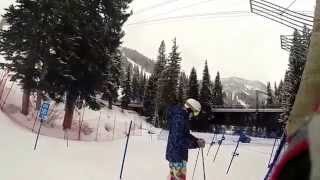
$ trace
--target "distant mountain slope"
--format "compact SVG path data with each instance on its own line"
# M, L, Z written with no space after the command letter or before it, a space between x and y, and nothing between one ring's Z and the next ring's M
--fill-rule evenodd
M152 73L155 63L154 61L137 51L126 47L122 47L121 50L126 60L130 62L132 64L136 64L138 65L147 72L150 73Z
M266 91L267 88L265 84L259 81L255 81L247 80L241 78L235 77L232 77L228 78L222 78L223 89L226 94L225 103L228 105L241 105L245 107L255 107L256 105L256 90L267 92ZM267 96L263 94L259 94L259 102L261 102L265 101L266 97Z

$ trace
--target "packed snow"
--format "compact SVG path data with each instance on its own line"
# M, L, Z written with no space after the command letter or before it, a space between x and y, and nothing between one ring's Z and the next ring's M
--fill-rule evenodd
M0 155L0 160L1 168L0 179L13 180L77 180L88 180L119 179L120 168L126 139L121 139L108 142L87 142L71 141L68 149L64 140L44 136L40 136L37 150L33 151L35 135L28 130L19 126L2 113L0 113L0 144L2 148ZM220 152L215 163L211 162L218 145L214 145L208 157L206 154L208 149L208 145L204 150L205 154L206 170L207 179L251 180L262 179L267 169L267 164L272 146L272 141L265 144L240 144L239 151L240 155L235 159L230 172L227 176L225 173L236 143L232 144L222 145ZM158 134L150 135L144 132L143 136L133 136L129 141L128 152L124 170L123 179L128 180L161 180L166 179L168 172L168 164L164 159L166 141L157 138ZM188 180L192 176L197 150L191 150L189 154L190 157L188 165ZM202 180L202 163L200 157L196 171L195 180Z
M250 107L242 100L238 98L238 96L236 96L237 98L237 102L241 103L239 104L246 108Z
M168 163L165 159L167 132L153 127L144 121L144 118L131 111L123 111L116 106L112 110L104 109L98 112L86 110L84 120L92 132L87 135L82 132L81 141L77 140L77 128L75 123L74 135L71 131L69 143L63 139L64 135L61 126L63 111L63 105L56 105L55 120L43 127L36 151L33 150L38 128L37 123L33 133L30 125L33 125L35 113L25 116L20 113L21 95L21 88L14 84L9 92L12 82L8 82L3 93L7 103L0 103L4 110L0 112L0 144L1 148L0 159L0 179L7 180L104 180L119 180L120 171L129 123L132 119L137 126L129 140L128 150L124 167L123 180L162 180L167 178L169 170ZM253 180L262 179L267 171L267 167L274 140L254 138L250 144L240 144L238 151L240 155L233 161L230 173L226 176L226 171L236 144L238 137L228 135L222 145L215 162L213 164L213 157L217 149L217 144L213 145L207 157L207 153L213 134L199 133L192 133L196 136L204 138L208 144L204 150L205 167L207 179L236 180ZM198 149L189 151L188 179L191 179ZM203 173L201 155L199 158L194 180L203 180ZM110 133L106 130L110 126ZM114 128L115 118L117 123ZM219 134L217 139L222 138ZM116 138L112 135L116 133ZM77 123L77 114L75 119Z

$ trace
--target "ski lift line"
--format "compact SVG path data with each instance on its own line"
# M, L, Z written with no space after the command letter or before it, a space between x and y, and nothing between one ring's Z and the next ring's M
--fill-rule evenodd
M150 10L158 8L166 5L171 4L175 2L179 1L181 0L167 0L167 1L153 5L149 6L150 7L143 8L139 10L138 9L136 13L133 13L133 15L137 15L143 13L147 11L151 11Z
M292 45L285 44L287 45L283 45L282 44L281 49L288 51L289 52L295 53L293 54L296 55L300 57L305 56L305 53L301 51L297 50L292 50Z
M293 47L293 41L292 39L288 39L284 36L281 36L281 48L290 52L296 53L296 55L305 56L307 55L305 54L307 49L308 49L308 45L306 44L304 44L304 46L298 49L294 48L296 49L291 48Z
M292 43L288 42L281 42L281 45L282 49L290 51L292 50ZM302 54L308 49L305 45L302 49L294 49L293 51L296 53L304 55Z
M292 40L293 40L294 36L295 35L281 35L279 36L285 39ZM297 40L307 40L307 38L305 38L297 37Z
M281 44L284 46L288 45L291 46L293 45L294 41L289 39L285 39L281 38ZM307 44L303 44L302 48L300 49L305 50L309 47L308 46Z
M295 16L291 15L292 16L291 17L289 17L283 14L277 12L271 9L264 7L254 4L252 4L253 9L251 10L257 10L257 8L263 9L264 10L272 13L278 15L282 16L280 17L276 17L279 18L282 20L284 19L282 18L286 18L291 20L294 21L298 22L302 24L306 24L307 25L312 26L313 20L309 20ZM300 21L303 20L307 22ZM290 16L290 14L288 14L289 16ZM312 23L310 24L307 23ZM256 8L254 8L255 6ZM287 14L286 12L285 14Z
M264 7L254 4L252 4L253 8L254 6L267 11L277 15L280 15L282 20L282 17L289 19L293 21L294 21L304 24L309 25L311 25L306 23L308 22L304 22L300 21L303 20L307 21L311 23L313 23L313 20L308 20L303 18L299 18L301 17L291 15L291 17L289 17L274 11L271 9ZM252 10L258 10L256 9L252 8L254 9Z
M289 9L288 8L286 13L289 12L296 14L298 14L302 16L306 16L306 17L314 19L314 18L315 17L311 16L297 12L293 11ZM264 2L270 4L284 10L285 10L287 9L283 7L276 4L274 4L270 2L263 0L259 0ZM253 1L256 2L263 4L264 3L259 2L256 0L251 0L253 3Z
M136 22L128 24L129 25L131 25L141 23L157 21L170 19L174 19L190 17L199 17L203 16L220 15L228 15L228 14L232 15L244 13L248 14L251 12L245 11L228 11L224 12L210 13L194 14L185 15L169 17L154 19L148 21L144 21Z
M281 40L281 44L284 46L289 45L291 47L293 45L293 41L292 40L282 39ZM303 50L305 50L309 47L306 45L304 45L302 49Z
M278 13L275 12L269 9L266 9L266 8L254 5L254 6L259 7L254 9L253 8L252 12L259 15L263 15L262 14L271 16L279 20L271 19L269 16L269 19L273 20L280 23L281 22L282 24L284 20L286 23L290 23L287 25L294 25L300 28L302 28L298 30L300 30L302 33L301 29L305 26L309 29L312 29L313 23L303 22L299 20L291 18L292 17L283 16L282 14L282 17L277 17ZM292 28L296 29L298 28L293 27ZM259 12L256 12L257 11ZM283 17L285 18L282 18Z
M186 21L189 19L184 19L182 18L179 20L172 21L171 19L165 20L161 22L155 23L157 22L151 22L138 24L134 24L134 25L128 27L132 27L136 25L157 25L166 23L175 22ZM209 19L225 18L234 18L247 17L251 15L249 14L246 15L242 14L244 15L230 16L232 15L227 16L223 16L211 17L202 17L201 19L205 20L206 19L211 20Z
M206 0L204 1L203 1L191 4L181 7L168 11L154 15L147 18L145 20L156 17L158 17L162 15L166 15L171 13L176 12L183 9L187 9L188 8L197 6L203 4L209 3L217 0Z
M293 28L291 29L296 29L301 32L303 31L302 28L303 30L303 26L300 26L290 22L291 21L285 21L289 23L290 24L287 24L283 22L280 22L282 21L266 16L271 14L266 13L267 15L260 14L256 12L253 12L253 13L264 17L271 20L279 23L288 27ZM264 13L264 12L260 10L256 10L262 13ZM273 17L277 18L276 16L272 15ZM294 27L295 26L297 27Z
M143 21L137 22L135 22L128 24L128 26L140 24L142 24L154 22L169 20L174 19L190 18L201 17L209 16L220 15L237 15L246 14L250 14L250 12L246 11L227 11L227 12L209 13L197 14L193 14L177 16L162 18L155 19Z
M297 0L293 0L288 6L286 9L287 11L296 1Z
M287 45L289 44L285 45L284 47L288 47L290 52L292 51L292 52L297 54L298 55L306 55L304 53L306 52L307 48L301 49L302 50L297 49L293 49L292 46L293 45Z

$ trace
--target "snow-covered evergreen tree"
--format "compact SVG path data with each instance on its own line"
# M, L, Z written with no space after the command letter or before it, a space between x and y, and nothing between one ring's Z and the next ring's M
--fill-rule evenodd
M267 96L266 105L269 106L273 105L274 104L274 100L272 91L270 82L268 82L267 85Z
M50 16L46 18L42 16L39 18L45 22L43 31L38 31L34 38L38 38L39 34L47 38L43 42L47 42L49 47L46 52L46 58L43 58L43 66L46 67L42 80L43 84L43 90L48 93L51 98L58 102L65 101L65 113L63 125L64 130L71 129L74 109L78 99L83 100L92 109L97 110L104 106L97 99L98 95L106 92L106 90L115 91L117 75L119 68L119 48L124 33L122 27L131 13L126 11L131 0L123 0L99 1L95 0L93 1L35 1L40 4L46 3L44 9L49 11ZM44 11L40 8L39 10L41 15Z
M287 70L283 85L282 91L282 103L285 109L285 112L281 115L281 119L282 123L287 121L293 106L295 99L297 93L299 88L306 61L310 39L310 32L306 27L301 35L297 30L294 32L293 45L290 52L288 70Z
M188 93L187 92L188 98L192 98L198 100L199 98L199 85L197 75L196 69L193 67L190 74L189 78Z
M144 111L145 115L149 117L148 120L152 119L155 113L156 108L156 104L160 104L157 101L157 97L159 93L159 89L158 85L159 83L159 79L167 63L166 50L165 42L163 41L162 41L159 48L158 52L157 61L155 65L154 70L153 72L149 78L145 89L143 101Z
M212 112L213 104L212 92L210 87L211 85L210 75L209 73L207 61L206 60L203 74L202 83L199 100L202 106L202 110L199 116L199 126L198 126L200 131L208 131L209 129L209 122L213 120L213 116Z
M186 89L185 87L187 86L186 81L187 83L187 78L185 73L183 72L181 72L180 75L179 79L178 92L178 102L179 104L183 104L186 99L185 89Z
M133 69L132 80L132 99L134 102L138 102L139 100L139 79L140 75L139 68L138 66L134 65Z
M159 83L160 87L159 96L159 109L160 125L165 128L167 124L166 120L166 109L171 105L178 103L177 94L178 87L178 83L180 71L180 67L181 59L180 54L178 51L178 47L176 41L176 39L173 40L173 45L171 51L169 55L168 63L161 75L160 81Z
M279 95L279 89L276 82L274 84L274 97L273 101L274 105L278 105L279 103L278 99Z
M47 42L47 31L46 20L50 11L43 8L43 2L42 4L36 1L28 0L18 1L13 5L8 8L3 16L10 28L1 30L0 35L0 49L3 53L8 61L10 61L7 66L14 74L11 79L14 81L18 80L21 83L23 91L22 105L21 112L26 115L28 114L30 101L29 101L31 93L37 91L39 83L42 74L44 61L47 56L49 50Z
M213 104L218 106L222 106L224 105L224 101L223 99L224 97L223 92L223 88L220 78L220 74L218 71L215 79L214 87L212 93L213 91Z
M139 77L138 91L137 95L138 93L138 97L137 99L139 103L142 103L144 95L146 85L147 79L146 80L146 75L143 71L142 69L139 74L140 74Z
M130 63L127 68L126 79L124 83L123 83L124 85L122 93L121 106L123 108L127 108L132 99L132 79L131 75L132 71L132 66Z

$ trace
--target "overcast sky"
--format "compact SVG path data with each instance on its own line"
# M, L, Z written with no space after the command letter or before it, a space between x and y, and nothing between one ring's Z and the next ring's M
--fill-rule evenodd
M133 11L138 13L132 16L125 27L126 35L124 39L124 45L139 51L151 58L155 59L157 55L157 50L162 39L166 41L167 50L170 51L172 38L176 37L183 60L182 63L182 69L189 73L192 66L196 67L198 72L202 73L205 60L208 60L210 72L214 77L216 72L220 71L222 77L236 76L252 80L271 81L279 81L284 75L288 62L288 53L280 48L280 35L285 35L292 34L293 30L277 23L256 15L236 16L215 18L211 17L203 18L176 19L169 21L161 21L147 24L129 25L130 23L139 22L149 19L155 19L185 15L237 11L249 11L249 0L139 0L135 0L131 6ZM290 9L302 11L314 11L315 0L297 0ZM268 0L271 2L287 7L293 0Z
M215 13L235 11L249 11L249 0L139 0L134 0L131 5L134 13L124 27L126 34L123 45L137 50L151 58L156 59L158 48L162 40L166 40L167 52L171 51L172 39L176 36L182 58L182 70L189 74L191 67L195 66L199 74L202 74L204 63L208 59L210 73L214 76L218 70L222 77L228 77L235 76L253 80L260 80L263 82L272 81L279 81L284 75L288 62L288 53L280 48L280 35L284 35L293 34L291 29L277 23L256 15L248 14L226 16L214 16L180 19L133 25L130 24L143 21L171 17L209 13ZM302 11L314 11L315 0L297 0L290 9ZM3 8L7 7L15 0L1 0L0 5L0 14L4 13ZM293 0L268 0L271 2L287 7Z

